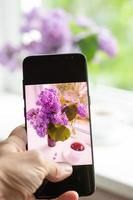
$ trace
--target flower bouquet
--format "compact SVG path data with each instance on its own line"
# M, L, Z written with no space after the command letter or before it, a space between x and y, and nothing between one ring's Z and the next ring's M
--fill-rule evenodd
M101 59L97 59L98 52L104 52L110 57L114 57L117 53L117 43L111 32L105 28L98 26L94 21L89 18L83 17L77 17L77 18L66 12L62 9L54 9L47 12L43 10L35 8L28 13L24 14L23 23L20 28L20 33L22 37L21 43L16 47L11 44L7 44L2 48L0 50L0 64L5 67L11 72L18 70L21 72L22 59L26 56L37 54L65 53L80 52L84 53L86 57L88 62L94 62ZM10 84L14 82L15 78L14 76ZM14 86L21 84L15 82ZM14 73L10 73L12 77Z
M46 12L40 9L34 9L28 13L24 14L23 23L20 28L20 32L22 36L22 40L19 46L15 47L11 44L7 44L2 48L0 50L0 63L6 66L11 70L14 70L21 67L21 60L24 56L28 55L37 54L45 54L66 52L81 51L86 54L88 61L92 60L97 52L100 50L104 52L111 57L115 56L117 53L117 42L110 31L106 28L101 27L96 24L92 19L85 17L80 17L74 18L71 14L66 12L62 9L56 9Z
M27 114L27 120L28 120L38 136L41 137L48 137L48 146L52 147L55 146L57 141L64 141L70 137L71 133L71 127L74 121L77 117L83 118L87 118L87 109L85 105L79 102L66 100L61 94L57 88L44 88L40 93L38 96L36 103L36 108L31 108L31 109L27 111L26 116Z

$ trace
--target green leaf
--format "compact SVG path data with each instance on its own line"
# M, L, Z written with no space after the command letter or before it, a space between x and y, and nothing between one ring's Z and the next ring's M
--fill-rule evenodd
M51 138L52 139L55 141L64 141L70 137L70 133L71 134L69 129L63 125L57 125L51 124L48 129L48 134Z
M97 35L95 34L91 35L89 35L83 38L79 41L78 40L78 44L81 50L86 56L88 61L91 61L93 58L95 54L98 49L98 44Z
M73 104L66 106L63 110L63 112L65 112L69 121L71 121L76 117L77 111L77 104Z

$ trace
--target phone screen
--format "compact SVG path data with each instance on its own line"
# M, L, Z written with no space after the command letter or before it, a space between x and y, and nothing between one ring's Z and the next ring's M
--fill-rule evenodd
M81 82L55 83L45 84L37 84L25 85L26 117L27 128L28 142L28 149L31 150L35 149L39 150L43 152L45 158L52 160L56 162L66 162L74 166L77 165L92 165L92 160L91 137L89 104L90 104L88 97L88 87L87 82L83 81Z

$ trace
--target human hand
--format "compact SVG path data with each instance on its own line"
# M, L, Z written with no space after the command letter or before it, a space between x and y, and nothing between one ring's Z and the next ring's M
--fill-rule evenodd
M72 171L72 167L67 164L58 164L54 162L45 159L42 153L38 151L26 151L26 144L27 142L25 128L20 126L13 130L8 139L4 141L0 142L0 169L1 167L0 176L0 200L29 200L34 199L33 194L41 184L45 178L51 181L55 182L60 181L66 178L71 175ZM78 194L73 191L68 191L59 197L58 200L78 200Z

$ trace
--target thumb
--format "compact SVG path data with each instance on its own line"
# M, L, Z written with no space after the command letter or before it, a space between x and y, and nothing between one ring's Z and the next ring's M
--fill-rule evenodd
M40 151L37 151L33 150L31 151L23 152L20 154L19 152L19 157L22 153L23 154L26 160L26 163L30 163L31 166L36 168L36 169L40 167L40 168L43 173L44 178L46 178L51 181L53 182L57 182L62 180L66 178L71 175L73 170L71 165L70 165L66 163L57 163L53 161L46 159L44 154ZM24 162L24 159L23 160Z
M36 151L27 151L25 152L6 154L3 158L1 164L1 168L4 175L4 181L6 192L7 194L8 192L11 187L15 195L17 191L18 192L25 196L27 198L31 196L42 183L45 177L52 181L58 181L62 180L71 175L72 171L72 167L66 164L58 164L54 162L45 159L43 153Z

